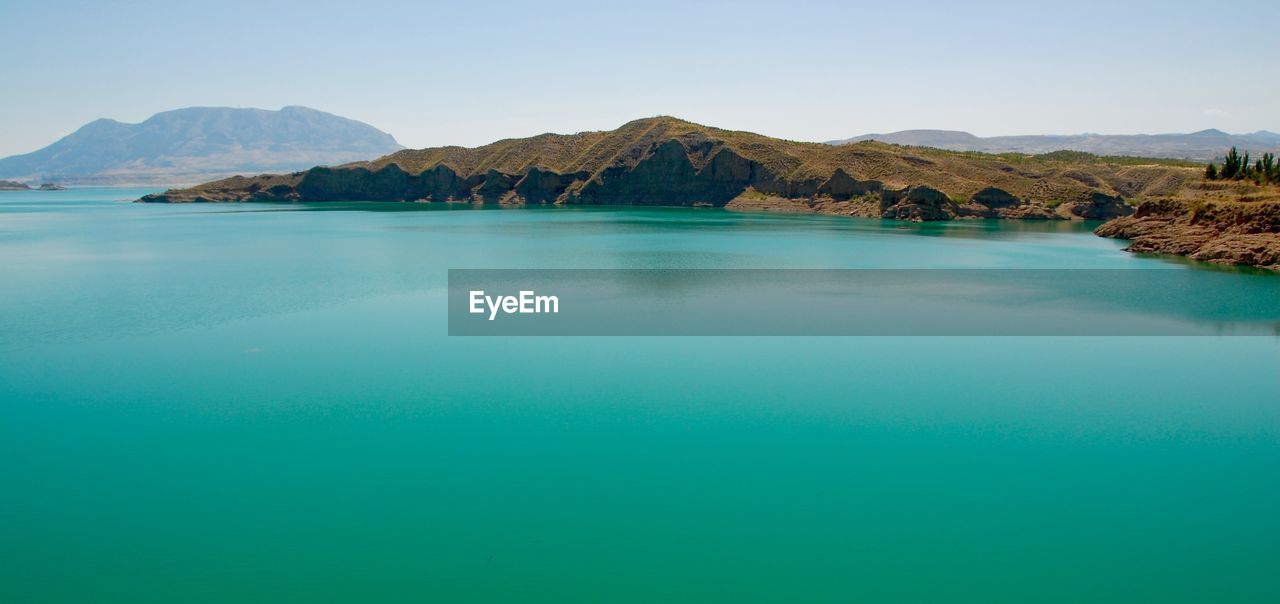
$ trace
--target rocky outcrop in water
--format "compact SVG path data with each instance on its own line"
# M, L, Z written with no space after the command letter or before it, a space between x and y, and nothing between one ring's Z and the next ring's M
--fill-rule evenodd
M1109 221L1094 231L1099 236L1132 240L1127 250L1134 252L1181 255L1197 260L1226 264L1247 265L1280 270L1280 201L1214 202L1202 203L1173 200L1161 200L1140 204L1134 215Z
M958 207L945 193L924 185L910 186L902 191L884 191L881 196L881 217L891 219L915 221L926 221L947 220L956 216Z
M14 181L0 180L0 191L7 190L30 190L29 186L23 183Z

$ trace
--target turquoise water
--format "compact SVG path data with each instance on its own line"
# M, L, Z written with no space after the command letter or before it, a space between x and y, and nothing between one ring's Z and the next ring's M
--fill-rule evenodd
M1091 236L1086 225L982 222L919 226L819 216L742 214L715 210L613 209L507 210L397 204L159 206L121 203L146 190L81 189L0 194L0 602L447 601L1276 601L1280 596L1280 342L1274 337L464 338L446 336L445 279L447 268L750 268L975 267L1216 269L1123 253L1122 243Z

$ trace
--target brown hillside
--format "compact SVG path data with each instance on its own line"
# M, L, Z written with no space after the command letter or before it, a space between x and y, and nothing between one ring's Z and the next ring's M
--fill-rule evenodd
M991 155L899 146L870 142L839 146L789 141L747 132L721 130L666 116L632 121L615 130L501 140L478 148L444 147L401 151L374 160L289 174L232 178L146 197L143 201L320 201L337 200L468 201L512 203L699 205L793 209L924 220L972 216L1019 218L1107 218L1131 212L1126 200L1178 195L1199 178L1199 169L1183 163L1157 160L1115 162L1085 154Z

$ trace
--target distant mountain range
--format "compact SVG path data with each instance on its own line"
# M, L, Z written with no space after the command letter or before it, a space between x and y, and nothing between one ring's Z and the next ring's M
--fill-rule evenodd
M402 148L392 136L364 123L302 106L289 106L277 111L244 108L192 107L159 113L139 124L128 124L109 119L95 120L53 144L34 152L0 159L0 179L83 184L169 184L192 183L238 174L296 171L319 165L333 165L378 157Z
M345 164L379 157L403 149L392 136L364 123L301 106L287 106L278 111L245 108L193 107L159 113L136 125L99 118L39 151L0 159L0 179L35 183L54 182L66 184L191 184L230 176L299 171L316 166ZM1127 135L1041 135L978 137L964 131L910 130L884 134L869 134L827 143L835 146L865 140L959 151L1042 153L1064 150L1084 151L1099 155L1137 156L1208 161L1220 158L1232 145L1258 156L1265 151L1280 152L1280 134L1265 131L1235 135L1213 129L1187 134Z
M1248 150L1257 156L1266 151L1275 152L1280 149L1280 134L1261 130L1250 134L1231 134L1214 129L1210 129L1188 134L1116 135L1084 134L1076 135L1035 135L978 137L966 132L942 130L909 130L883 134L868 134L847 139L828 141L828 144L839 145L868 140L873 140L895 144L921 146L960 151L976 151L992 153L1014 152L1039 154L1062 150L1083 151L1099 155L1157 157L1209 161L1221 158L1231 146L1238 147L1241 151Z

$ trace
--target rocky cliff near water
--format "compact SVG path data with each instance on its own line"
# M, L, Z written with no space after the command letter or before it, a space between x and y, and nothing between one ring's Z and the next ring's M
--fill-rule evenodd
M231 178L145 197L146 202L279 201L458 201L507 204L605 204L727 207L804 211L918 221L962 218L1105 219L1132 213L1128 198L1174 191L1198 174L1194 168L1152 160L1151 165L1115 165L1086 158L1068 162L1030 156L1013 158L865 143L837 147L776 139L756 134L716 129L666 117L633 121L616 130L504 140L478 148L446 147L401 151L375 160L277 175Z
M1248 265L1280 270L1280 200L1212 201L1166 199L1141 203L1133 215L1112 220L1095 230L1099 236L1133 240L1127 249L1134 252L1171 254L1185 256L1198 260L1225 264Z
M0 190L28 190L31 188L24 183L5 180L0 180Z

